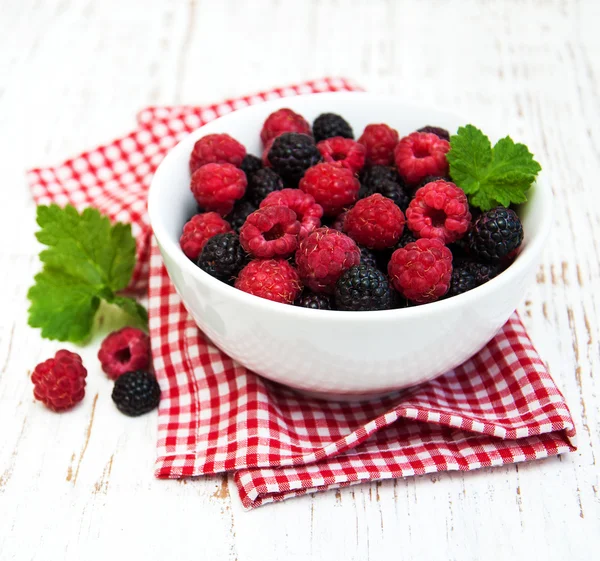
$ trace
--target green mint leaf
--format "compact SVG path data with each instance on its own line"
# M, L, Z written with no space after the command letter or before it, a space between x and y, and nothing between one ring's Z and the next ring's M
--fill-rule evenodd
M88 284L57 269L46 268L35 276L35 284L29 289L27 297L32 301L29 310L29 326L42 329L42 336L49 339L77 343L84 341L90 333L94 317L100 303L100 299L94 286Z
M41 328L43 337L79 343L87 338L92 328L93 320L101 299L119 306L127 312L135 322L145 326L147 322L147 311L132 299L115 295L116 291L123 290L129 284L135 263L135 242L129 225L119 223L112 225L109 219L94 208L85 209L80 215L72 206L61 207L54 205L37 207L37 221L41 229L36 235L37 239L48 247L39 254L44 268L35 278L35 283L27 293L31 303L29 311L29 325Z
M450 142L451 148L447 155L450 168L450 175L455 183L465 191L471 204L485 211L499 205L508 206L513 203L521 203L527 200L526 194L541 168L525 145L515 142L509 137L502 138L492 149L489 139L478 129L471 125L459 128L457 134L451 137Z

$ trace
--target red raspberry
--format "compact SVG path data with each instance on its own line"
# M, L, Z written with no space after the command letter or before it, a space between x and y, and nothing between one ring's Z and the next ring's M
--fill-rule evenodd
M298 237L301 227L295 212L286 206L280 205L262 207L249 215L240 230L240 243L246 252L258 258L285 257L293 253L298 245Z
M223 216L229 213L233 208L235 201L241 199L245 193L247 185L247 179L245 173L231 164L219 164L213 163L204 165L193 173L191 179L191 190L196 200L201 207L211 211L215 211Z
M275 138L271 138L265 145L261 158L263 166L264 167L268 168L272 167L272 165L268 157L269 153L274 142Z
M299 239L302 239L320 226L323 213L322 207L315 202L314 197L297 189L283 189L283 190L270 192L260 204L260 208L268 206L282 205L287 207L294 211L301 224L299 235Z
M184 225L183 232L180 238L180 245L185 255L192 260L196 260L201 252L206 242L212 237L220 233L226 233L232 231L230 224L226 221L216 212L209 212L195 215Z
M229 163L237 167L241 165L242 161L246 155L246 150L244 146L228 134L210 134L198 140L195 144L190 157L190 173L193 173L202 166L209 163Z
M394 252L388 265L388 273L393 286L409 300L419 303L425 303L432 302L445 295L449 288L452 270L452 253L440 240L422 238L403 247Z
M471 220L468 201L464 192L453 183L442 180L438 180L429 183L417 190L406 212L408 226L415 235L421 238L438 238L444 243L451 243L461 238L468 231Z
M310 125L302 116L287 108L282 108L269 115L265 121L260 134L261 139L264 145L270 140L275 138L285 132L296 132L311 135Z
M391 199L384 197L380 194L374 194L366 198L359 200L353 208L348 211L344 224L344 230L355 242L371 249L382 249L393 246L399 239L404 229L405 219L401 210Z
M385 124L371 124L366 127L358 142L366 147L366 160L369 165L392 165L394 158L394 149L398 142L399 136L397 131Z
M295 256L297 267L304 284L316 293L333 293L335 289L335 284L344 271L360 263L361 253L355 242L347 236L336 230L325 228L319 228L301 241Z
M299 183L299 188L306 193L312 195L317 203L322 206L325 215L334 216L342 212L345 208L350 206L357 200L360 187L360 183L350 170L328 163L320 163L308 169Z
M31 379L34 385L34 397L45 404L48 408L56 412L62 411L70 408L82 400L85 394L85 389L87 372L79 355L66 350L59 350L54 357L39 364L35 367Z
M358 173L364 167L366 155L366 150L365 146L351 139L344 138L339 136L323 140L317 144L317 148L321 154L325 162L348 168L354 173Z
M150 361L150 340L148 335L141 330L131 327L126 327L108 335L102 342L98 355L103 371L113 380L126 373L138 370L144 370L148 368Z
M394 154L395 164L400 175L410 187L416 185L427 176L445 176L449 170L446 155L450 148L449 142L432 133L426 133L414 132L400 140L395 149Z
M301 292L301 285L298 273L285 259L270 259L268 260L254 260L241 270L235 282L235 287L250 294L273 301L291 305Z

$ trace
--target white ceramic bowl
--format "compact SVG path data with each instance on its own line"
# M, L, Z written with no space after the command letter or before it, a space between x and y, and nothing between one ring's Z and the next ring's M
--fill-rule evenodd
M519 304L535 274L551 222L551 189L542 180L532 187L529 201L520 211L525 233L522 251L514 263L496 278L480 287L456 297L417 307L388 311L355 312L310 310L276 303L247 294L217 280L201 270L182 253L178 241L184 224L194 212L196 205L189 188L189 155L196 140L210 133L228 133L246 146L248 153L261 155L259 133L266 117L277 108L290 107L311 122L322 112L337 112L347 119L358 137L367 124L385 122L398 130L401 136L427 124L441 126L454 131L469 120L440 110L413 106L393 98L361 93L324 93L281 99L242 109L217 119L195 131L179 143L167 156L156 171L149 193L149 211L151 223L170 277L188 310L198 325L219 348L248 368L267 378L310 393L326 397L352 399L399 390L429 380L455 367L482 348L495 334Z

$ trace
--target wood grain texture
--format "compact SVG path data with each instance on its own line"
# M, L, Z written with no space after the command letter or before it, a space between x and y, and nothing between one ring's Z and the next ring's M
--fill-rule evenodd
M191 558L239 561L301 560L436 559L468 561L481 559L584 560L596 558L600 542L600 414L598 373L600 369L600 208L596 203L600 161L600 33L600 3L594 1L515 0L499 2L469 0L273 1L74 1L0 0L0 234L0 559L103 559L135 554L138 558ZM116 413L110 399L111 384L97 367L95 343L79 350L90 371L85 403L68 414L54 415L33 401L29 374L34 365L59 348L26 326L26 291L38 266L33 207L22 174L28 166L51 164L131 129L136 111L147 104L202 103L327 74L351 77L369 90L454 109L476 124L505 132L528 144L543 166L555 196L555 223L537 279L520 308L529 332L570 405L579 431L579 451L559 458L462 474L448 473L366 485L298 499L245 513L225 476L181 481L156 481L152 475L156 429L156 414L132 420Z

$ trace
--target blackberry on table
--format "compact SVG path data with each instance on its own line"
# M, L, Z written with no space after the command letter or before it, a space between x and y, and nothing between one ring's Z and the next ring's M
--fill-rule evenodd
M307 169L315 165L322 160L321 155L315 144L314 140L311 136L300 133L283 133L275 139L271 148L268 154L268 158L274 169L291 187L296 187Z
M386 276L380 271L374 267L362 264L352 267L344 272L337 282L335 290L335 302L337 309L352 311L367 311L391 309L395 301L392 295L392 289Z
M332 309L331 302L330 298L326 295L322 294L317 294L307 290L296 300L295 305L301 307L312 309L330 310Z
M257 171L263 167L261 159L251 154L247 154L242 161L240 168L245 174L249 182L252 175Z
M232 212L226 216L226 220L228 221L235 232L239 233L239 231L245 222L248 215L257 210L257 206L248 200L242 199L236 203Z
M112 394L112 400L121 412L129 416L139 416L152 410L158 406L160 399L160 388L154 375L144 370L140 370L126 373L120 376L115 382Z
M353 130L346 120L341 117L340 115L332 113L323 113L316 118L312 127L315 143L328 138L336 137L340 137L352 139L354 138Z
M238 235L230 232L231 233L219 234L208 240L199 257L197 263L200 268L212 276L226 283L231 284L241 269L245 266L248 261L248 256L241 246Z
M490 262L499 262L508 257L517 250L523 240L523 228L519 217L513 210L503 207L498 207L482 214L475 222L469 234L469 253L479 260Z
M269 168L262 168L253 174L249 182L246 193L246 198L254 205L258 208L261 202L266 196L272 192L284 189L283 182L281 178L276 172Z

